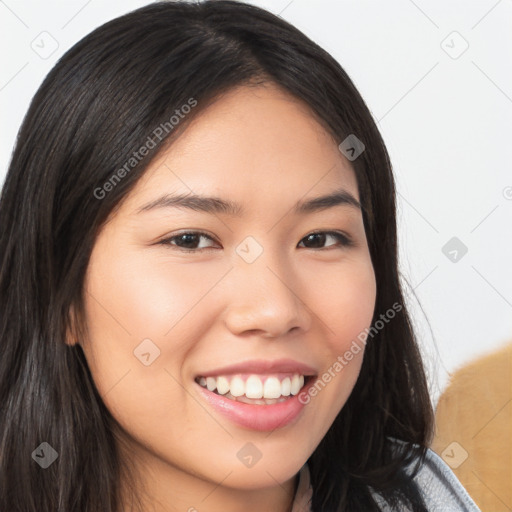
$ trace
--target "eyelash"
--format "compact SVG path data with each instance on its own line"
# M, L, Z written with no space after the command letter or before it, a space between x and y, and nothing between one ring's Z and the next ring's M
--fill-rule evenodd
M159 244L176 248L176 250L187 253L190 253L203 251L214 250L215 248L211 247L199 249L188 249L177 246L171 242L186 235L194 235L207 238L212 241L216 241L209 235L200 231L186 231L163 240L157 243ZM302 241L313 235L321 234L330 235L337 239L339 243L338 245L332 245L325 248L313 248L313 250L329 250L334 248L347 247L352 247L356 245L353 240L346 235L335 231L313 231L300 240Z

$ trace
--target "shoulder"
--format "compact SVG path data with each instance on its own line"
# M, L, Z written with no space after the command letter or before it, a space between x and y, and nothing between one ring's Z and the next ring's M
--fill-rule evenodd
M413 478L426 504L429 511L436 512L481 512L450 468L433 450L427 449L425 457L421 462ZM419 462L416 460L405 469L411 475ZM400 441L394 440L392 441L400 443Z
M414 479L430 509L441 512L457 511L478 512L478 508L450 468L434 451L428 448L425 459Z

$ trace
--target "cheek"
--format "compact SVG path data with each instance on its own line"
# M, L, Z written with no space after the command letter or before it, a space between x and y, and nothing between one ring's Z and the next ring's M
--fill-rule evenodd
M365 346L363 333L370 327L374 312L376 296L376 283L373 268L369 259L354 260L341 267L338 272L325 274L317 273L317 291L315 296L317 307L317 312L323 332L321 348L323 359L322 370L313 389L303 397L305 403L309 403L318 411L314 416L315 429L324 435L346 402L352 391L359 375L363 359Z
M376 283L373 268L369 259L354 260L353 262L348 262L335 273L317 274L316 289L314 300L317 308L315 312L319 316L324 334L326 356L336 357L346 351L362 332L370 326L374 313L376 297Z
M163 438L171 445L178 442L178 433L186 430L187 406L186 393L180 384L182 380L181 369L194 338L201 334L193 329L201 329L201 322L189 322L192 306L198 302L197 294L206 292L210 283L191 283L185 274L169 276L153 266L141 264L133 267L133 262L117 260L116 266L109 271L91 261L89 278L87 283L86 318L89 330L89 339L85 342L84 350L94 382L106 407L125 431L142 444L148 443L157 449Z
M226 270L218 268L218 272L199 273L194 265L174 264L167 258L146 257L140 254L132 256L111 251L107 244L103 244L91 258L86 281L86 318L90 336L83 346L94 381L106 405L120 422L129 425L130 419L146 413L155 419L155 425L169 425L173 410L172 404L184 404L183 390L177 383L183 380L182 369L190 352L217 315L210 302L202 301Z
M133 358L133 352L144 339L151 339L161 352L156 362L168 368L175 368L181 365L187 353L215 318L217 313L214 307L204 308L204 299L226 272L225 264L214 268L210 266L208 272L199 272L197 265L174 260L163 249L157 248L144 251L116 251L113 244L103 243L91 257L87 282L88 322L91 329L91 338L100 341L104 352L110 344L112 352L118 351L121 357Z

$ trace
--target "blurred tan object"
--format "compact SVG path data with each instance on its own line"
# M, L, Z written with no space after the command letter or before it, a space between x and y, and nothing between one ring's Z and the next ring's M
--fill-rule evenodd
M512 512L512 343L465 366L454 373L447 388L439 399L436 410L436 433L431 447L450 467L475 502L483 512Z

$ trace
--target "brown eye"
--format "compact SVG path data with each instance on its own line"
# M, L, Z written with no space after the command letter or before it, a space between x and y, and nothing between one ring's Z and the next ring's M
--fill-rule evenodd
M212 237L205 233L197 231L187 231L167 238L159 242L160 244L172 247L185 252L197 252L205 250L213 249L214 247L210 245L200 245L201 240L208 240L214 242ZM344 234L332 231L320 231L311 233L302 239L300 243L307 244L305 248L316 249L327 249L339 247L346 247L354 245L351 239ZM334 239L337 243L325 245L330 239Z
M212 237L202 232L191 231L189 232L184 232L165 239L158 243L163 245L174 246L178 249L188 252L192 252L197 251L204 249L209 249L213 247L209 246L197 247L201 239L205 239L213 241Z
M329 237L333 238L338 241L338 246L352 246L353 242L346 236L340 233L336 232L321 231L317 232L311 233L305 237L303 239L300 243L304 242L308 244L312 244L313 247L310 246L306 248L320 249L323 248L326 241ZM326 247L331 247L337 244L331 244Z

